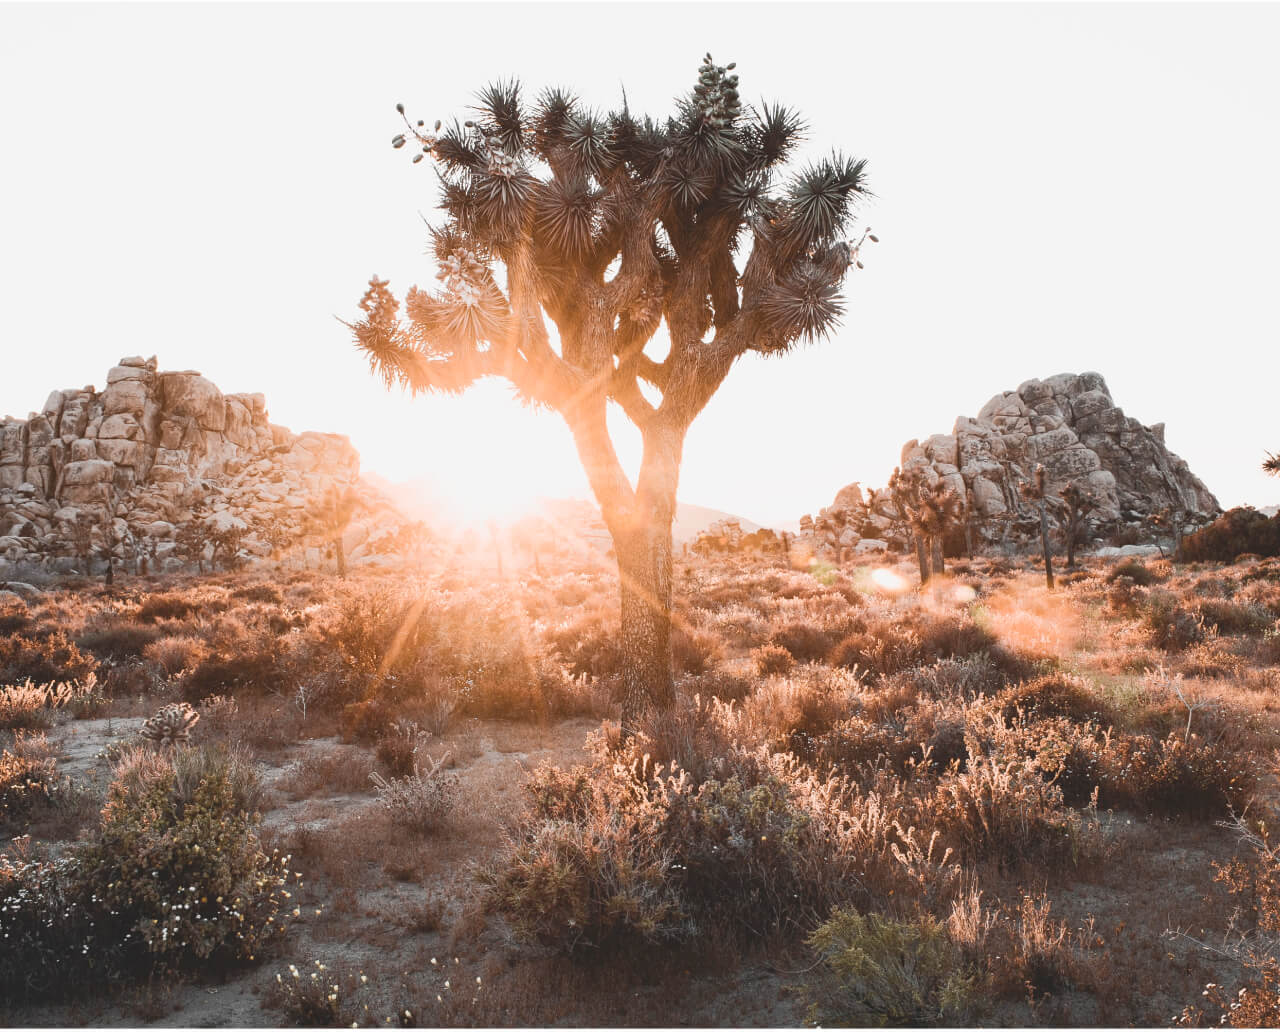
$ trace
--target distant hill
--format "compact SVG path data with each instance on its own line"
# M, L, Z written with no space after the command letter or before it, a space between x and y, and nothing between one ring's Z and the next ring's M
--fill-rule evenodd
M416 519L423 520L434 529L447 532L465 530L466 523L458 514L448 498L434 493L425 479L393 482L375 473L365 472L362 479L392 500L402 511ZM698 534L721 519L737 520L746 534L758 530L761 525L735 514L679 501L673 527L673 539L677 546L694 540ZM583 499L544 499L539 500L539 515L558 524L581 528L588 536L606 535L597 505Z

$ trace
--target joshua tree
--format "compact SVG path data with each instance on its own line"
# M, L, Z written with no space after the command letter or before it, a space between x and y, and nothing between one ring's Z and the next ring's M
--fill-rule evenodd
M338 575L345 578L346 570L345 553L343 538L360 504L360 497L353 487L334 484L318 499L311 513L311 518L316 531L332 544Z
M204 552L210 541L210 526L202 520L193 517L178 528L175 535L175 551L187 562L196 564L198 572L203 573Z
M958 494L950 490L941 478L931 487L923 489L920 493L920 502L922 526L930 542L932 559L932 575L945 574L944 543L946 533L953 527L958 526L963 518L965 507Z
M224 569L229 570L235 566L242 543L249 532L249 528L230 524L222 528L209 527L207 540L212 544L211 565L216 570L219 555L221 555Z
M386 281L373 278L360 304L364 316L351 327L375 374L415 392L459 392L486 375L507 378L524 401L558 411L567 424L613 542L620 575L625 726L648 706L669 707L675 698L671 667L672 523L685 435L738 359L748 353L783 354L799 341L827 336L842 314L841 284L869 231L854 243L843 239L855 200L864 194L864 163L833 155L796 173L778 190L774 181L800 138L801 120L785 107L766 104L756 111L742 104L732 66L717 66L707 55L694 86L667 120L638 117L626 105L601 116L561 90L548 91L527 107L516 82L494 84L481 91L474 121L433 129L408 119L393 144L437 163L446 222L430 232L443 290L433 295L412 287L405 297L405 321ZM618 460L605 420L612 401L641 431L644 455L634 485ZM644 348L664 323L671 344L665 358L655 361ZM554 347L547 320L555 324L559 347Z
M892 497L893 504L915 545L921 584L927 583L930 575L930 561L926 545L927 533L923 494L926 489L919 468L903 474L899 468L895 468L888 483L888 489Z
M83 510L78 510L74 522L71 526L71 540L76 556L86 575L90 574L93 554L93 541L92 536L94 521L91 515Z
M1046 473L1043 464L1037 464L1031 481L1020 486L1023 496L1038 510L1039 516L1042 550L1045 566L1047 588L1052 591L1055 586L1052 565L1052 560L1048 532L1050 499L1047 494Z
M1263 471L1273 475L1280 476L1280 454L1267 453L1268 457L1262 464Z
M158 546L158 540L151 535L144 535L136 541L136 559L138 572L144 576L152 572L152 567L156 558Z
M1065 523L1066 565L1068 569L1075 568L1075 549L1085 518L1097 507L1097 500L1095 496L1072 481L1067 483L1060 493L1065 513Z

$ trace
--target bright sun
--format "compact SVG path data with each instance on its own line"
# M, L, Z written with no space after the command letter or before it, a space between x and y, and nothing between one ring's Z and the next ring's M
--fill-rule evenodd
M413 430L398 437L395 453L369 456L369 466L393 481L420 481L433 506L453 523L480 527L492 521L507 525L538 509L540 498L592 498L569 430L555 413L527 409L512 398L509 386L491 380L474 386L461 396L415 400L413 410L405 413ZM619 415L609 421L624 467L631 468L634 457L625 419Z

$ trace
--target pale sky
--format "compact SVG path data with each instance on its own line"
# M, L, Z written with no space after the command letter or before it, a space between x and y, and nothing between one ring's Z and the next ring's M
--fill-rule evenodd
M123 354L158 355L162 369L198 368L226 391L263 391L274 423L349 434L367 468L394 480L424 477L441 493L587 495L568 434L554 414L520 411L495 382L458 399L390 395L372 378L335 315L350 319L370 274L391 278L394 290L435 284L419 213L437 219L434 172L390 147L401 100L417 118L450 118L489 80L518 75L531 92L563 83L600 108L617 103L624 85L633 110L664 117L693 82L703 51L738 65L744 99L785 100L809 120L809 156L837 147L867 160L874 199L862 213L881 239L847 283L848 315L838 335L782 359L742 361L690 431L679 496L769 524L818 510L848 481L883 485L907 439L950 430L955 419L1028 378L1097 369L1129 416L1167 424L1167 442L1227 505L1276 503L1280 484L1258 471L1266 449L1280 450L1280 185L1280 8L1273 5L731 4L705 5L0 5L0 415L39 409L51 388L105 383L106 370Z

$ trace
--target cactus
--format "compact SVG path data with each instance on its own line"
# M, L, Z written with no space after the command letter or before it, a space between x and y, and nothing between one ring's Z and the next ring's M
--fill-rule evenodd
M171 703L162 708L142 726L140 734L143 738L162 746L173 748L179 743L189 741L191 730L199 720L199 715L189 703Z

